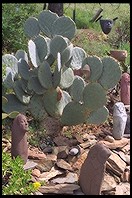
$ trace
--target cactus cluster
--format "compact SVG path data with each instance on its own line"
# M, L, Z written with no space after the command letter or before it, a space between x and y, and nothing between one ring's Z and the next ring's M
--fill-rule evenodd
M74 46L71 42L76 33L76 25L71 18L64 16L60 17L56 14L50 11L42 11L37 18L33 17L28 18L24 26L24 31L29 40L28 41L28 54L22 50L18 50L15 55L5 54L2 58L2 63L6 65L6 75L2 83L8 88L13 88L13 93L4 95L8 100L8 102L2 106L4 113L9 113L12 111L19 111L20 113L24 113L28 111L32 114L35 119L42 120L48 115L59 119L62 126L67 125L76 125L82 123L99 124L105 121L109 113L106 107L108 89L112 88L119 82L121 75L121 71L119 63L113 57L108 57L100 58L96 56L89 56L82 48ZM82 77L74 74L74 70L81 70L84 74ZM88 79L86 79L87 65L90 70L90 74Z

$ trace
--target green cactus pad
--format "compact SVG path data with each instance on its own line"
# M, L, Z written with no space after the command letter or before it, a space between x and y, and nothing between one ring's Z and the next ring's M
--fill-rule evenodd
M34 17L29 17L26 21L24 25L24 30L25 34L28 38L32 38L38 35L39 35L40 31L39 22L38 24L38 19Z
M74 101L78 102L83 100L83 93L82 95L83 91L83 90L85 86L85 81L79 76L75 76L72 86L70 88L70 92L71 96Z
M60 35L64 36L65 37L66 37L71 40L74 36L76 32L76 25L74 21L70 18L65 16L61 16L63 17L60 17L53 23L52 28L52 32L53 36Z
M18 62L17 58L13 55L9 54L6 54L2 56L2 66L5 67L3 66L8 67L10 67L12 69L12 73L14 74L18 73L18 65L17 67Z
M33 90L35 93L39 95L44 94L44 93L46 90L40 83L37 76L34 76L30 78L28 82L28 85L27 86L29 90Z
M56 58L57 58L57 54L58 52L62 53L67 46L67 42L66 41L62 36L58 35L56 36L51 40L50 45L50 53Z
M70 101L71 103L71 97L68 92L64 91L62 91L62 97L60 101L59 101L57 105L59 106L57 107L59 112L59 115L62 115L64 108Z
M65 48L65 49L61 54L61 64L63 65L69 61L72 56L73 46L73 44L70 44L69 46Z
M101 124L106 121L107 117L108 117L109 113L108 109L104 106L105 107L102 107L98 109L95 111L91 112L89 116L86 120L86 123L89 124Z
M8 101L6 97L2 96L2 105L5 105Z
M81 68L82 66L83 61L86 57L86 53L82 48L78 47L74 47L72 52L73 54L72 55L72 59L70 65L71 68L72 66L72 69L77 69L77 70Z
M28 57L27 53L23 50L17 50L16 54L15 55L15 56L19 62L19 59L22 59L20 58L24 59L28 64Z
M24 92L21 85L21 81L18 80L14 82L14 91L17 97L20 101L21 102L24 104L28 104L30 100L30 97L32 96L30 96Z
M84 116L84 109L83 105L79 104L81 103L73 102L74 101L70 102L65 106L65 107L62 114L61 121L62 125L65 125L63 126L68 125L68 126L77 125L83 123L85 121Z
M29 73L29 78L35 76L37 77L38 75L38 69L40 68L34 68L30 70Z
M52 82L52 73L50 69L50 64L49 66L48 62L44 61L40 66L38 70L38 78L40 82L40 83L44 88L48 89L53 87Z
M67 104L68 103L71 101L71 97L70 96L67 92L63 91L58 87L59 88L55 89L48 90L45 94L43 98L44 106L46 111L50 116L58 118L59 117L60 117L64 108Z
M23 79L22 77L20 80L19 78L20 83L22 88L25 93L29 93L28 92L27 89L28 91L27 87L27 83L28 81Z
M72 84L74 80L74 74L72 69L70 68L68 68L64 66L62 69L61 77L60 86L60 87L66 89L64 88L69 88Z
M57 14L52 12L48 10L44 10L46 11L42 11L39 15L38 19L40 28L43 33L47 36L51 38L53 37L52 32L52 27L55 20L59 18Z
M29 56L34 67L37 68L40 64L41 63L39 57L37 48L35 43L33 42L35 41L29 40L28 44Z
M101 76L98 81L103 87L107 90L114 87L119 81L121 77L121 69L118 62L113 58L111 57L105 57L102 59L103 67L103 71Z
M90 110L90 111L92 110L96 110L101 107L105 105L106 103L106 93L102 86L98 83L92 82L94 83L90 83L86 85L83 91L83 98L84 106Z
M55 59L53 55L51 54L49 54L47 58L44 60L48 62L51 67L52 65L55 61Z
M47 42L45 38L42 36L41 35L37 36L34 40L34 44L35 42L37 52L40 62L43 62L45 57L46 57L46 56L48 52Z
M90 75L89 80L92 81L97 81L101 75L103 67L103 66L102 62L100 58L96 56L87 56L89 57L85 58L82 64L82 68L87 64L90 68Z
M20 59L18 62L18 71L20 75L23 79L28 80L29 78L29 70L30 68L26 61L24 59Z
M6 75L3 80L3 82L6 88L13 88L14 80L14 76L12 72L12 69L9 67L7 67L6 70Z
M8 101L5 105L2 105L2 110L6 113L10 113L14 111L18 111L18 112L22 113L26 112L27 108L27 105L22 104L17 98L14 94L7 94L6 97Z
M28 111L30 111L33 116L36 120L40 120L40 121L44 119L47 115L47 114L44 107L43 103L42 96L35 94L31 99L29 104L28 107Z

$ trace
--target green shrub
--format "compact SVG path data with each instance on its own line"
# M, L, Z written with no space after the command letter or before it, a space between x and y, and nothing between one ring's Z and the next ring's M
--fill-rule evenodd
M29 16L35 14L33 13L37 14L36 8L36 4L27 4L13 3L7 4L9 3L4 4L3 2L2 7L2 53L17 52L15 51L19 49L23 49L27 50L27 44L26 46L27 40L27 39L23 33L23 24L27 18Z
M15 159L12 159L9 153L2 152L2 194L5 195L27 195L32 194L30 193L34 191L34 188L32 182L30 182L31 180L31 170L26 170L26 172L23 168L23 164L24 165L23 161L19 156Z

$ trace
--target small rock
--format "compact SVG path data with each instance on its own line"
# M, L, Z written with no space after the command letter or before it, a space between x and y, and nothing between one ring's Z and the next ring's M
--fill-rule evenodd
M105 137L105 140L112 143L113 141L114 143L114 138L112 136L108 135Z
M128 144L125 146L121 148L121 152L122 150L125 154L129 154L130 150L130 140L128 140Z
M78 170L79 172L82 165L87 157L88 153L88 151L85 151L85 152L81 154L73 164L72 167L74 170L74 171Z
M66 159L68 155L69 150L67 146L60 146L59 148L58 146L57 159Z
M66 137L60 136L58 136L53 139L55 144L58 146L71 146L71 144L70 140Z
M43 151L47 146L47 144L43 142L44 143L41 143L40 147Z
M84 142L83 139L79 134L76 133L72 136L75 137L77 139L78 143L79 144Z
M43 195L41 192L37 191L32 194L36 195Z
M47 160L49 160L53 161L53 163L57 160L57 156L54 154L47 154Z
M76 184L58 184L54 185L55 184L51 185L48 185L40 187L39 190L41 193L45 194L49 193L48 194L52 193L50 194L60 194L64 195L65 194L69 194L73 195L73 192L78 189L80 188L80 186Z
M68 172L66 176L62 177L63 176L59 177L58 177L54 179L50 180L51 182L56 183L76 183L78 181L78 177L76 173Z
M121 181L124 182L130 182L130 170L126 169L125 170L121 176Z
M28 158L31 159L38 160L39 158L39 160L47 158L46 157L46 155L42 152L40 151L36 148L32 149L33 150L29 149L28 150Z
M52 153L53 149L52 147L48 146L49 147L45 147L43 150L44 153Z
M32 169L36 167L37 165L37 163L33 162L33 161L28 159L26 163L26 165L25 163L23 167L24 169L25 170Z
M62 151L57 154L57 159L66 159L68 155L66 151Z
M37 180L37 178L35 176L31 175L31 180L32 182L36 182Z
M127 163L127 165L130 165L130 155L124 154L125 153L121 151L117 151L113 150L113 152L117 154L123 161Z
M115 195L130 195L130 185L127 181L126 183L121 183L118 185L116 187Z
M79 153L79 149L75 148L72 148L69 152L69 154L74 156L78 154Z
M32 175L38 177L39 177L41 173L40 174L40 170L36 169L33 169L32 171Z
M55 163L51 160L45 159L41 160L36 160L37 162L37 166L35 167L41 171L41 172L50 171L52 167L54 164Z
M73 170L70 164L66 162L66 161L62 159L58 159L56 163L56 165L60 168L71 171Z
M76 190L75 189L73 195L85 195L80 188Z
M109 174L105 172L103 183L102 182L101 192L107 192L105 191L109 192L107 191L112 191L116 189L116 186L117 184L114 178L114 177Z
M55 169L53 166L50 171L46 172L42 172L44 173L40 174L40 178L39 176L38 181L44 181L48 182L51 178L53 178L58 175L61 175L65 172Z
M94 140L89 140L86 142L80 144L80 146L84 149L88 148L93 145L96 144L97 140L93 139Z
M2 142L6 143L10 142L8 139L4 138L2 138Z

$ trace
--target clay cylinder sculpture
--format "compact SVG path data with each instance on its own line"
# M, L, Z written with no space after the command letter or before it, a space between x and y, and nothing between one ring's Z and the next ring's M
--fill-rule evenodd
M12 127L11 140L11 154L12 158L19 156L24 160L24 165L27 161L28 157L28 152L27 135L26 133L28 129L28 123L26 117L22 114L18 114L14 120L13 123Z
M120 94L121 102L123 102L125 106L126 105L130 105L130 75L127 73L123 73L121 78L120 87L121 91L120 89Z
M114 138L114 139L118 140L122 139L125 129L127 120L127 115L125 107L123 103L122 102L118 102L114 104L113 109L113 129L112 134Z
M106 148L105 145L101 144L102 143L98 143L91 147L91 148L86 159L82 165L81 169L80 170L79 181L80 187L82 191L85 195L100 195L101 193L102 182L103 182L105 170L106 168L106 161L109 157L111 154L111 153L110 149Z

